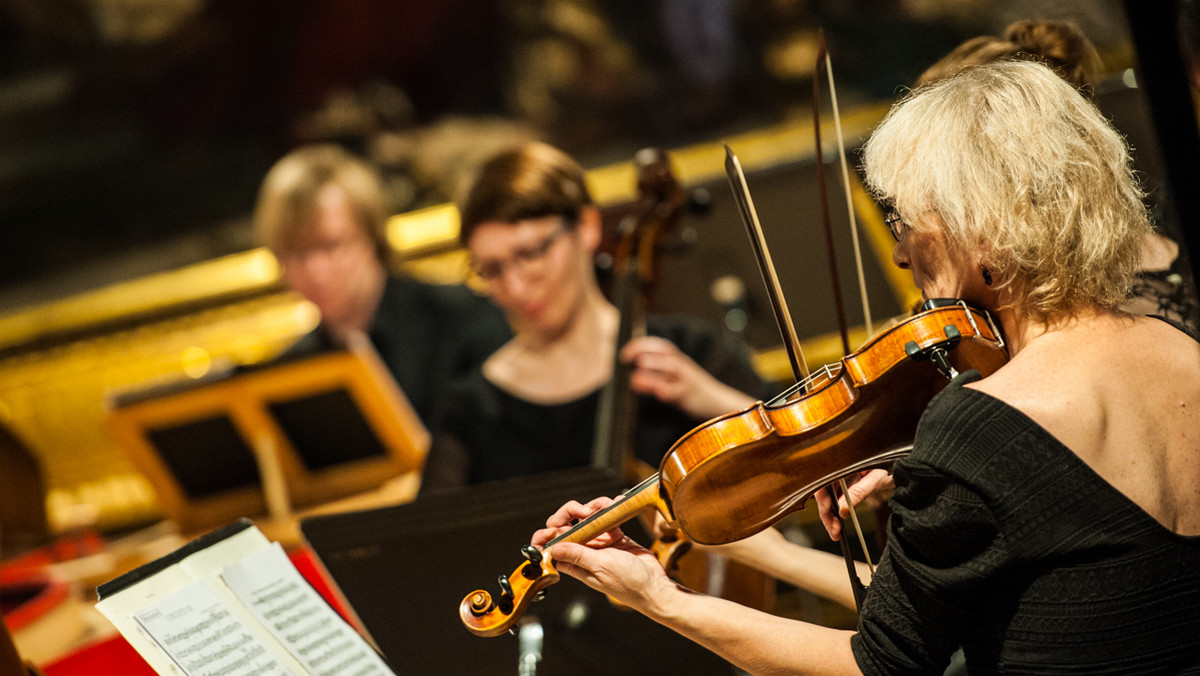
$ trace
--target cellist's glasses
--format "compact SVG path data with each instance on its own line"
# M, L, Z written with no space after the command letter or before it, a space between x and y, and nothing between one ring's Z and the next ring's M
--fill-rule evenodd
M511 268L521 275L529 275L540 272L550 250L557 240L569 230L568 221L564 217L551 232L527 246L515 249L509 256L501 259L483 260L472 260L470 264L473 272L481 279L487 282L493 282L503 277L505 270Z

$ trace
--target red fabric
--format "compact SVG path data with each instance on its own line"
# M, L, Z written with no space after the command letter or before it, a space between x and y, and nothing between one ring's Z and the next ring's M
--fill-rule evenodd
M69 655L42 667L46 676L128 676L155 675L154 671L122 636L118 636L89 645ZM332 587L322 573L316 556L306 547L289 552L289 557L300 573L330 604L344 618L350 621L348 613L332 592Z
M45 676L154 676L155 672L128 643L119 635L87 646L69 655L42 667Z
M53 579L42 571L26 568L0 569L0 594L4 620L11 631L16 632L42 618L67 600L70 595L70 587L68 583Z
M99 533L91 529L80 529L60 536L49 543L5 562L2 570L25 569L39 569L48 564L72 560L104 552L106 547L106 541Z

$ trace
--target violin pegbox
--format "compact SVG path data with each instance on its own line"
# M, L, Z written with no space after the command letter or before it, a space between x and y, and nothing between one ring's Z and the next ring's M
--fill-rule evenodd
M501 591L497 598L485 590L477 590L467 595L460 604L460 618L469 631L477 635L487 637L500 635L506 632L515 633L515 624L531 602L541 600L544 595L544 589L559 580L559 574L553 567L549 556L531 545L525 545L520 551L527 560L510 575L502 574L497 578Z

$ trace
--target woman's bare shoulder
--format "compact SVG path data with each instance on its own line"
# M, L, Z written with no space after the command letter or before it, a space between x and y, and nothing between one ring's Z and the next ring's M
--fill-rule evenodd
M1168 386L1172 383L1200 382L1200 342L1170 323L1151 317L1133 317L1116 315L1045 333L1032 341L994 374L970 386L1007 401L1025 399L1057 399L1062 390L1077 387L1093 389L1100 383L1123 382L1132 388L1138 384Z

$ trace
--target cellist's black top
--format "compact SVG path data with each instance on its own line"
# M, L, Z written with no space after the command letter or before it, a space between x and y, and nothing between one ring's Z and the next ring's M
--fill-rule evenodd
M420 493L583 466L590 463L600 389L568 402L548 405L523 400L489 382L479 367L450 387L433 429L433 443L426 462ZM769 396L763 383L754 370L745 344L692 317L648 316L646 333L668 339L717 379L758 399ZM635 455L655 468L672 444L701 422L668 405L643 395L639 397Z
M434 411L447 383L475 368L511 337L511 332L501 311L489 300L463 285L432 284L404 276L389 276L379 304L368 331L368 337L422 421L429 427ZM299 340L285 352L283 359L334 349L337 343L321 325Z
M1183 537L1169 531L1101 477L1036 422L998 399L963 385L979 374L961 376L935 397L919 423L913 454L897 463L888 544L865 602L851 648L864 674L940 674L953 651L962 645L971 676L999 673L1173 674L1200 673L1200 537Z

